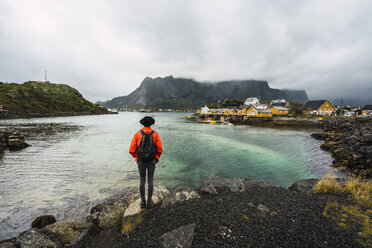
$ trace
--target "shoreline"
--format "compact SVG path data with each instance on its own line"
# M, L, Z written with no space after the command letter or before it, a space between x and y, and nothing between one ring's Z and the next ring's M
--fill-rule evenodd
M118 114L117 112L98 113L84 112L57 112L55 113L20 113L22 114L15 113L11 113L5 116L1 116L0 121L2 120L15 119L24 119L37 118L56 117L61 117L76 116L80 116L99 115Z
M328 199L336 196L314 195L311 190L319 179L306 179L295 182L287 189L268 180L247 178L222 178L215 177L202 182L198 188L182 187L170 190L162 186L155 186L153 200L155 206L149 210L139 208L139 194L135 188L131 193L110 198L91 209L90 214L85 218L48 223L48 217L39 217L38 224L43 223L19 234L16 238L0 241L0 247L17 247L23 244L33 244L35 248L46 244L55 247L141 247L145 244L150 247L173 247L165 244L176 240L183 242L188 242L191 247L214 247L219 244L223 247L251 247L260 244L264 247L273 247L277 245L285 245L289 247L297 247L309 242L320 245L325 241L332 247L339 245L353 247L361 247L356 240L355 226L350 231L339 228L323 215ZM179 234L180 227L186 233L191 234L186 237ZM346 197L341 196L336 198L341 201L347 201ZM285 239L281 238L284 234Z

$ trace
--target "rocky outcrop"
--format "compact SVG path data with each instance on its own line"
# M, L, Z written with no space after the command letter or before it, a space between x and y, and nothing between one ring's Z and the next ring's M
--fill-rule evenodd
M337 168L351 173L354 175L368 178L372 178L372 121L360 122L355 120L335 119L332 119L324 122L320 125L323 132L312 134L312 137L325 141L321 146L321 148L332 153L334 159L333 166Z
M38 248L42 247L55 248L59 248L63 247L63 246L60 241L50 235L45 234L45 233L38 229L29 229L18 236L16 241L15 244L20 247L23 248Z
M263 179L241 178L226 178L214 177L210 179L202 182L201 183L198 189L201 193L218 194L229 192L243 192L255 186L264 187L283 187L270 181Z
M26 141L25 143L25 137L21 134L17 132L14 132L6 131L4 132L0 132L0 151L4 150L7 148L10 150L16 150L24 148L30 146Z
M123 215L123 223L121 228L124 235L128 235L138 224L142 222L143 216L146 212L148 210L140 208L140 206L141 200L139 196L133 203L131 203L125 211ZM152 202L153 206L155 206L159 204L163 200L164 196L170 194L170 192L163 186L156 186L153 191Z
M161 207L165 207L189 200L194 199L200 198L200 197L199 193L195 190L189 187L182 186L173 190L171 193L164 196Z
M83 232L87 230L92 227L93 227L93 224L88 222L84 219L80 219L82 220L68 220L57 222L53 224L46 226L44 229L54 234L63 245L71 244L73 240Z

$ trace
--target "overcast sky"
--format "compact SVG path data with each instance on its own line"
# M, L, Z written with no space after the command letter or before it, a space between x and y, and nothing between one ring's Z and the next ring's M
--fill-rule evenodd
M57 83L66 83L76 88L90 101L106 100L116 96L127 95L137 88L145 77L169 76L192 78L199 81L216 81L236 79L248 79L267 80L272 88L305 89L311 99L317 98L361 95L372 91L372 1L368 0L326 0L315 1L309 0L236 1L230 0L159 0L153 1L89 0L0 0L0 82L22 82L30 80L44 80L44 69L48 74L48 80Z

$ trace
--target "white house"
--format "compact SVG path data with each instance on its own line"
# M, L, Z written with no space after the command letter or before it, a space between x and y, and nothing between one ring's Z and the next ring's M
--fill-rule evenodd
M247 98L244 103L245 106L254 105L260 104L259 103L259 99L256 97L250 97L252 98Z
M209 112L209 108L206 106L205 106L201 108L201 114L207 114Z

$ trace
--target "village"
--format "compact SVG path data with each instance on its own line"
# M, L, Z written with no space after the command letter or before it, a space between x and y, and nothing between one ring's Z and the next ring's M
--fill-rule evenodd
M244 100L244 105L234 108L211 108L207 106L202 107L196 111L196 115L200 117L204 122L215 124L216 122L224 122L233 119L239 119L242 121L268 121L273 119L273 117L285 117L299 115L310 117L317 117L321 120L325 116L339 116L352 118L355 117L363 117L372 118L372 105L365 105L364 107L338 106L335 107L329 100L310 100L303 104L302 106L295 103L291 103L283 99L278 99L260 103L258 97L251 97ZM299 106L291 106L295 104Z

